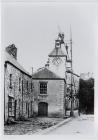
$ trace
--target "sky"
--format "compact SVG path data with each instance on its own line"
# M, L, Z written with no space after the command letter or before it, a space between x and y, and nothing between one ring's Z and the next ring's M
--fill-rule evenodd
M81 73L94 72L94 64L95 42L95 34L96 26L98 22L97 14L98 12L96 4L76 3L42 3L24 3L17 2L15 3L4 3L2 6L2 43L3 49L6 47L11 44L15 44L18 49L18 61L25 69L31 73L33 67L34 71L39 68L44 66L48 58L48 54L52 51L55 46L55 42L54 42L57 37L59 31L60 31L64 32L65 36L65 40L69 40L70 38L70 25L71 27L72 32L73 48L73 69L75 73L79 74Z

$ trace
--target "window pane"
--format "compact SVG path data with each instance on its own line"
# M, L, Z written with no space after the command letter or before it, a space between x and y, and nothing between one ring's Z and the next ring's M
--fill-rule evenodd
M40 94L47 94L47 83L43 82L41 83L40 84Z

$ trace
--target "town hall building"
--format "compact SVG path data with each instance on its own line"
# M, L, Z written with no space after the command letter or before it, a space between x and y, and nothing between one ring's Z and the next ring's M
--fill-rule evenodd
M32 78L34 83L34 114L38 115L36 116L40 116L57 117L64 117L65 115L66 110L65 109L65 105L66 89L66 83L65 79L60 77L51 71L46 67L45 67L41 69L36 73L34 74Z
M34 83L34 114L38 115L39 116L58 117L65 117L66 115L66 111L71 109L71 103L70 92L70 88L68 91L68 85L69 85L71 81L70 76L71 78L71 74L68 75L66 72L67 70L67 62L66 64L67 58L67 53L64 48L63 46L62 48L60 43L59 45L59 40L55 40L55 46L51 53L48 56L48 60L45 66L45 67L38 69L39 70L32 75L32 79ZM78 99L74 98L73 103L73 109L77 109L78 107ZM75 94L75 90L73 88L73 95Z
M55 45L55 47L51 53L49 54L49 58L46 65L41 69L40 69L35 73L33 74L32 79L34 83L34 94L35 99L34 104L34 113L37 115L52 117L62 117L66 116L66 98L67 88L65 74L65 65L66 55L61 48L62 47L56 47Z

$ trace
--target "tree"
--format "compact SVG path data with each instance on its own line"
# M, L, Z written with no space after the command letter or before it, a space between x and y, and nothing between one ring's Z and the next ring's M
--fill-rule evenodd
M94 79L92 78L90 78L87 80L80 79L79 84L79 106L80 112L88 114L90 113L94 113Z

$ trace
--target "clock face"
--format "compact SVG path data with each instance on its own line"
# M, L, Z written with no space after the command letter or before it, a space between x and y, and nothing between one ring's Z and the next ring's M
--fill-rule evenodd
M52 61L53 64L58 67L62 62L62 59L59 57L54 57Z

